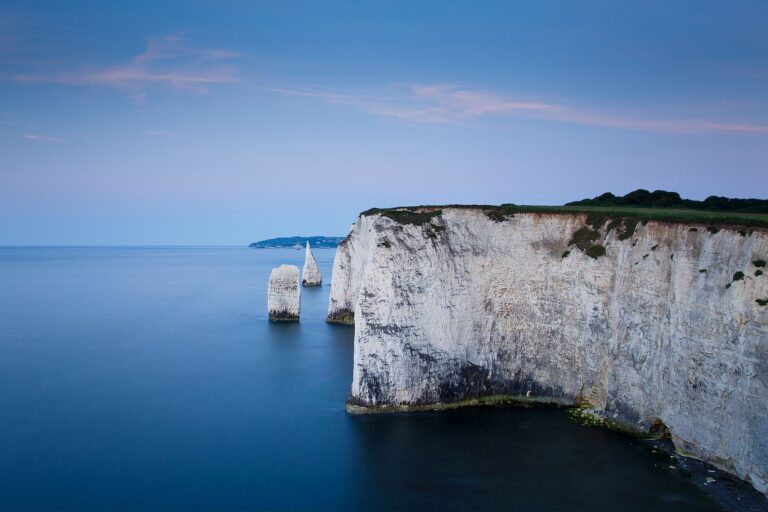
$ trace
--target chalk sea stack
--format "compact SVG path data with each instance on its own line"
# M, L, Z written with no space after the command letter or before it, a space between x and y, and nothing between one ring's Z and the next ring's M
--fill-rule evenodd
M300 313L300 301L299 268L293 265L281 265L271 271L268 287L268 306L269 320L274 321L299 321Z
M320 286L322 282L322 275L314 257L311 251L309 241L306 242L305 260L302 275L302 284L305 286Z
M335 255L327 321L355 324L353 381L348 406L349 412L377 412L434 409L496 402L545 402L581 408L576 411L602 424L642 434L667 431L679 452L701 458L753 484L760 492L768 493L768 278L758 271L768 258L768 228L642 220L625 216L564 211L540 213L481 207L433 207L364 211Z

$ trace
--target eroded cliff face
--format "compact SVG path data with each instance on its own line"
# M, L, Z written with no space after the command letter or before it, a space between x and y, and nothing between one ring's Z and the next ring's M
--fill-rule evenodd
M739 233L735 228L710 232L706 227L656 222L619 225L609 219L589 220L585 214L517 214L507 217L477 209L446 208L423 224L405 224L379 214L361 216L335 257L328 321L355 322L354 372L349 407L379 410L404 409L499 395L588 406L597 414L624 428L644 432L664 423L678 448L743 477L765 494L768 485L768 308L755 300L768 298L768 275L757 275L753 261L768 260L768 232L757 230ZM580 249L569 243L583 238L585 230L596 234ZM743 279L734 281L735 272L743 272Z

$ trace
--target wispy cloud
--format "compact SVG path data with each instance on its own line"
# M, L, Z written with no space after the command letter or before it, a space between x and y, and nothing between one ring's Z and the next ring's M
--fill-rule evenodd
M23 139L35 141L52 142L61 142L65 140L64 138L60 137L42 135L34 133L26 133L21 136Z
M443 84L411 84L391 87L388 94L372 96L311 88L269 87L270 91L285 95L315 98L331 103L351 106L372 114L396 118L409 122L465 125L482 119L501 118L520 118L604 128L672 133L713 133L768 134L768 126L748 123L732 123L706 119L668 119L638 118L626 115L601 113L598 108L580 108L558 102L545 101Z
M45 82L76 86L109 87L124 90L137 100L143 100L148 90L157 87L204 92L223 84L239 83L284 96L300 97L353 108L378 116L395 118L412 123L474 125L484 120L516 118L611 129L672 133L705 133L768 134L768 125L694 117L681 119L667 118L662 115L644 117L618 112L608 112L595 105L579 105L562 100L552 101L543 96L515 94L449 84L431 84L417 83L390 85L378 89L376 94L334 90L318 87L299 87L283 83L275 85L243 79L232 61L240 56L237 52L219 48L199 48L182 35L172 34L161 37L148 39L144 51L119 64L86 67L41 73L17 74L9 79L22 82ZM161 130L146 132L151 136L169 135Z
M222 49L203 49L189 46L182 35L167 35L162 37L149 39L145 51L135 56L128 61L117 65L81 68L55 72L14 75L13 80L24 82L48 82L68 85L105 86L134 90L140 90L149 86L161 86L205 92L213 85L231 83L239 81L237 68L223 62L238 57L237 53Z
M155 137L162 137L175 136L176 134L175 132L163 130L147 130L144 135Z

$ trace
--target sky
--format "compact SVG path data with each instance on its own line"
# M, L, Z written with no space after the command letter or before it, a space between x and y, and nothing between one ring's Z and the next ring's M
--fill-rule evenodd
M299 235L345 235L359 212L372 207L423 204L560 204L610 191L621 195L637 188L674 190L693 200L713 195L768 198L768 1L471 1L258 2L254 1L0 1L0 6L0 245L240 245L269 237Z

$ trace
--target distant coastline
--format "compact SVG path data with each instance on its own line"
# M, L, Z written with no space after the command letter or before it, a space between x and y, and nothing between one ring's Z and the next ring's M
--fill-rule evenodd
M319 236L302 237L300 236L295 236L291 237L281 237L263 240L255 242L249 244L249 248L261 249L268 248L292 248L298 245L302 247L308 242L312 248L336 248L345 237Z

